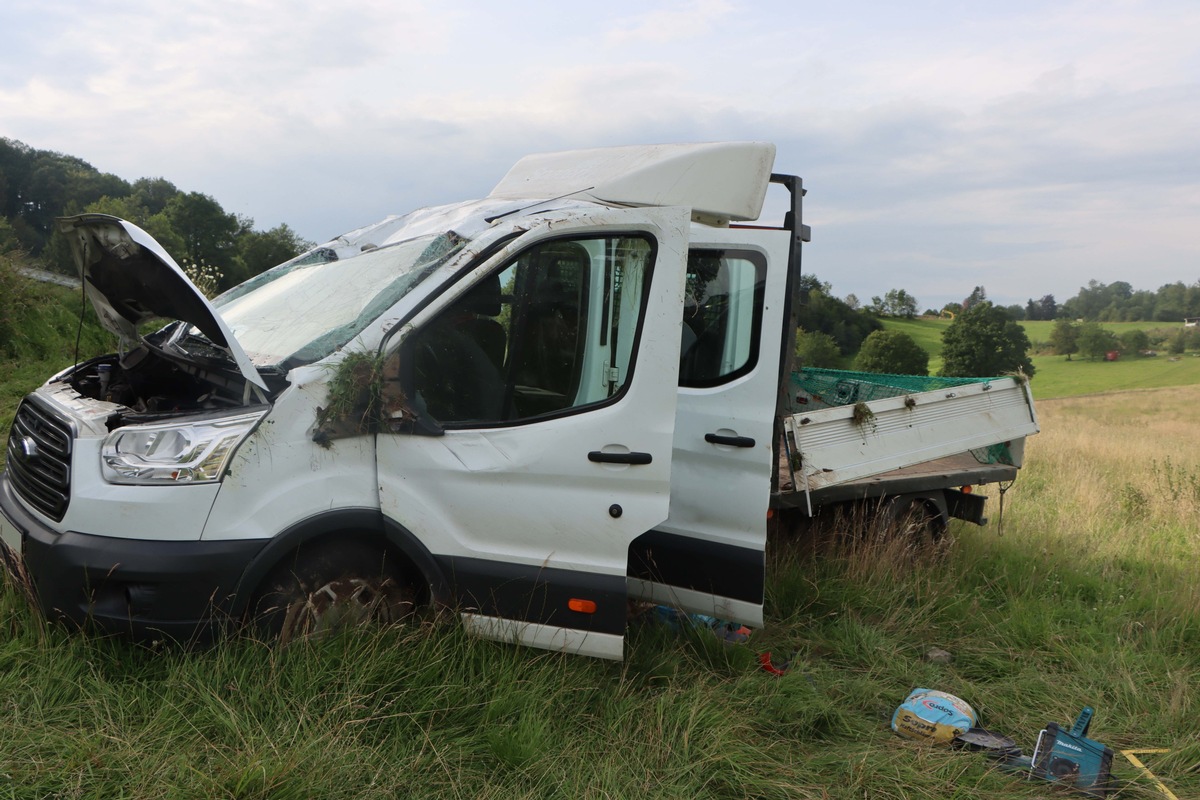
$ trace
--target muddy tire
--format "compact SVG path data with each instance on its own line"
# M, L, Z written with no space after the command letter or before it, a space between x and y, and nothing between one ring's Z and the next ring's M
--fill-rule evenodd
M937 545L943 538L947 530L947 519L938 511L921 498L902 497L893 498L878 510L875 522L877 537L901 543L919 550Z
M400 622L413 614L420 600L419 584L382 546L361 540L328 541L300 548L267 576L251 603L252 624L260 634L286 641L319 635L362 624L390 624Z

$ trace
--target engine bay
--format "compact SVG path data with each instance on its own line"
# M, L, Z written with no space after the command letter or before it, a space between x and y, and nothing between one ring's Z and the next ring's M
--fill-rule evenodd
M261 402L260 394L247 392L245 381L222 360L177 357L146 341L126 354L108 354L85 361L64 373L58 379L84 398L113 404L121 408L104 421L110 432L126 425L155 422L195 413L233 409Z

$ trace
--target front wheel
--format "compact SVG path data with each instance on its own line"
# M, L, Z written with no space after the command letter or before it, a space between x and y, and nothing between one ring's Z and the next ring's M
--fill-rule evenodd
M357 539L322 541L314 545L303 545L270 573L254 597L251 607L254 623L259 630L284 642L367 623L389 624L401 621L413 613L420 599L419 584L382 546Z

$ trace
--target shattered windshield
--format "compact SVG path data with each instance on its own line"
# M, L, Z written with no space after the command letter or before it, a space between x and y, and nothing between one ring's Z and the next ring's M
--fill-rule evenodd
M367 251L339 261L333 250L320 249L274 268L233 289L213 302L250 359L259 366L277 365L286 362L291 366L319 360L346 344L462 248L467 240L451 232L416 238Z

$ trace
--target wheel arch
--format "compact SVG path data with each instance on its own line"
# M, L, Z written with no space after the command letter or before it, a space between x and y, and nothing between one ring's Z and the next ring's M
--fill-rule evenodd
M237 618L245 614L256 591L273 571L303 545L321 542L339 535L353 535L380 544L391 554L399 558L419 574L427 587L432 602L447 605L450 601L448 585L440 568L432 555L419 539L404 527L387 518L377 509L362 508L331 511L298 522L271 538L246 567L238 584L235 604L231 611Z
M935 525L937 536L946 531L949 522L950 514L944 491L939 489L931 491L921 491L885 496L881 499L882 506L880 510L887 520L896 521L916 506L920 506L929 516L930 522Z

